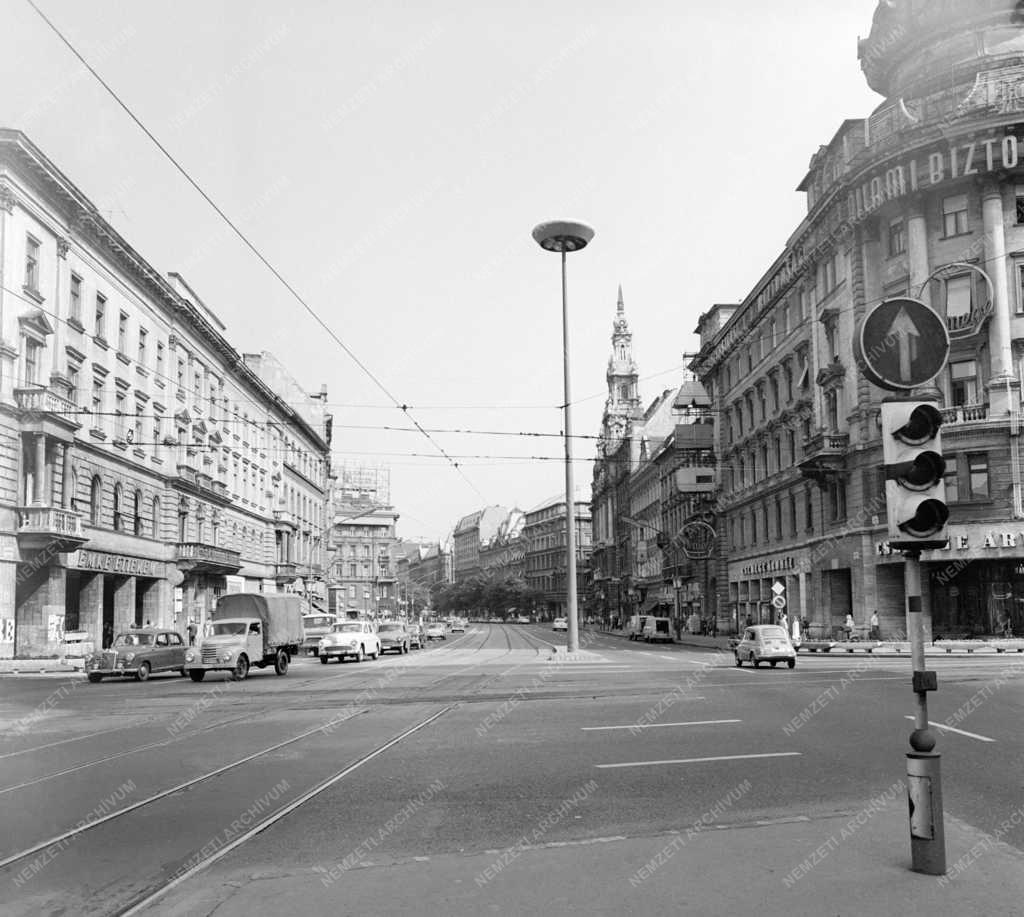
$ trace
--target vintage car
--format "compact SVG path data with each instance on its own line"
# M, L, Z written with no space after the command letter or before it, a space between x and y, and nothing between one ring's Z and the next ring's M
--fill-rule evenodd
M739 642L734 649L735 663L738 668L745 661L750 661L755 668L763 661L769 662L773 668L781 661L785 661L790 669L796 666L796 652L786 628L778 625L753 625L745 629Z
M381 651L380 642L371 622L357 620L340 622L335 625L330 633L321 638L318 645L318 655L321 663L327 664L331 658L336 658L342 663L346 657L352 657L361 663L367 656L376 660Z
M141 681L146 681L152 673L171 671L184 676L186 644L181 635L174 631L152 628L137 628L118 634L110 648L95 652L86 660L85 669L89 682L97 683L105 677L130 675Z
M407 626L407 631L409 635L409 644L411 648L422 649L426 644L427 640L424 628L422 624L411 624Z
M410 646L410 637L405 625L397 622L385 622L380 625L377 632L380 643L380 654L390 651L395 651L399 654L408 653Z
M426 630L426 637L428 641L438 639L445 640L447 632L445 624L440 622L434 622L427 625Z
M568 620L564 617L559 617L554 619L552 629L554 631L568 631Z

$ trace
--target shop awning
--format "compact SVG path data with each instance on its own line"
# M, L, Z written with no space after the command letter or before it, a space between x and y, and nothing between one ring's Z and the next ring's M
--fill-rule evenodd
M647 599L641 606L640 613L644 614L648 614L659 608L666 608L671 609L673 606L672 602L666 600L660 596L654 596Z

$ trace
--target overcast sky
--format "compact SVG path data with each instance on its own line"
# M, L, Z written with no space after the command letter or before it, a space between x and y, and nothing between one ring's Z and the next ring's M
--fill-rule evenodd
M414 418L429 429L559 433L562 384L559 259L531 241L533 225L552 218L582 218L597 229L592 246L568 259L575 433L596 436L601 416L617 287L622 283L645 404L678 382L698 317L711 303L741 299L774 259L805 212L804 196L794 191L818 145L828 142L844 118L863 117L881 100L868 89L857 64L856 39L868 32L876 2L644 2L567 0L560 4L426 0L417 3L254 0L245 3L37 0L44 10L152 131ZM442 538L460 517L490 502L528 509L564 489L560 439L436 432L436 442L459 459L464 478L420 434L356 428L409 425L408 420L232 234L23 0L6 0L0 78L0 124L25 131L159 271L179 271L225 323L229 341L240 351L272 350L310 392L326 383L335 420L336 460L387 463L402 537ZM595 443L577 440L576 482L589 485Z

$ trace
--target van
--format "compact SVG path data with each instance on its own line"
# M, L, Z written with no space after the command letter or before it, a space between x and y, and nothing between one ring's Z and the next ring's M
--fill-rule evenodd
M642 636L647 616L639 615L633 615L628 620L626 628L626 634L630 640L639 640Z
M647 617L643 627L642 635L645 642L674 642L671 630L671 623L669 618L665 617Z

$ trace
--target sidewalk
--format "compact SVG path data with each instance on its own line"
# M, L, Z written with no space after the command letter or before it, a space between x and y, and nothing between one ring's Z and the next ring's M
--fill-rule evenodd
M331 862L325 849L320 869L279 871L272 862L245 865L228 858L193 877L154 904L147 912L182 917L217 913L217 917L247 917L259 913L284 913L475 917L481 914L693 915L723 917L756 913L765 917L877 917L893 914L1019 915L1024 894L1024 853L946 816L947 877L926 876L910 871L910 843L905 794L880 809L746 826L719 826L652 837L608 838L463 854L448 853L387 862L364 862L348 870Z
M32 674L73 673L84 671L84 659L78 658L66 658L62 660L54 658L52 659L0 659L0 675L13 674Z

